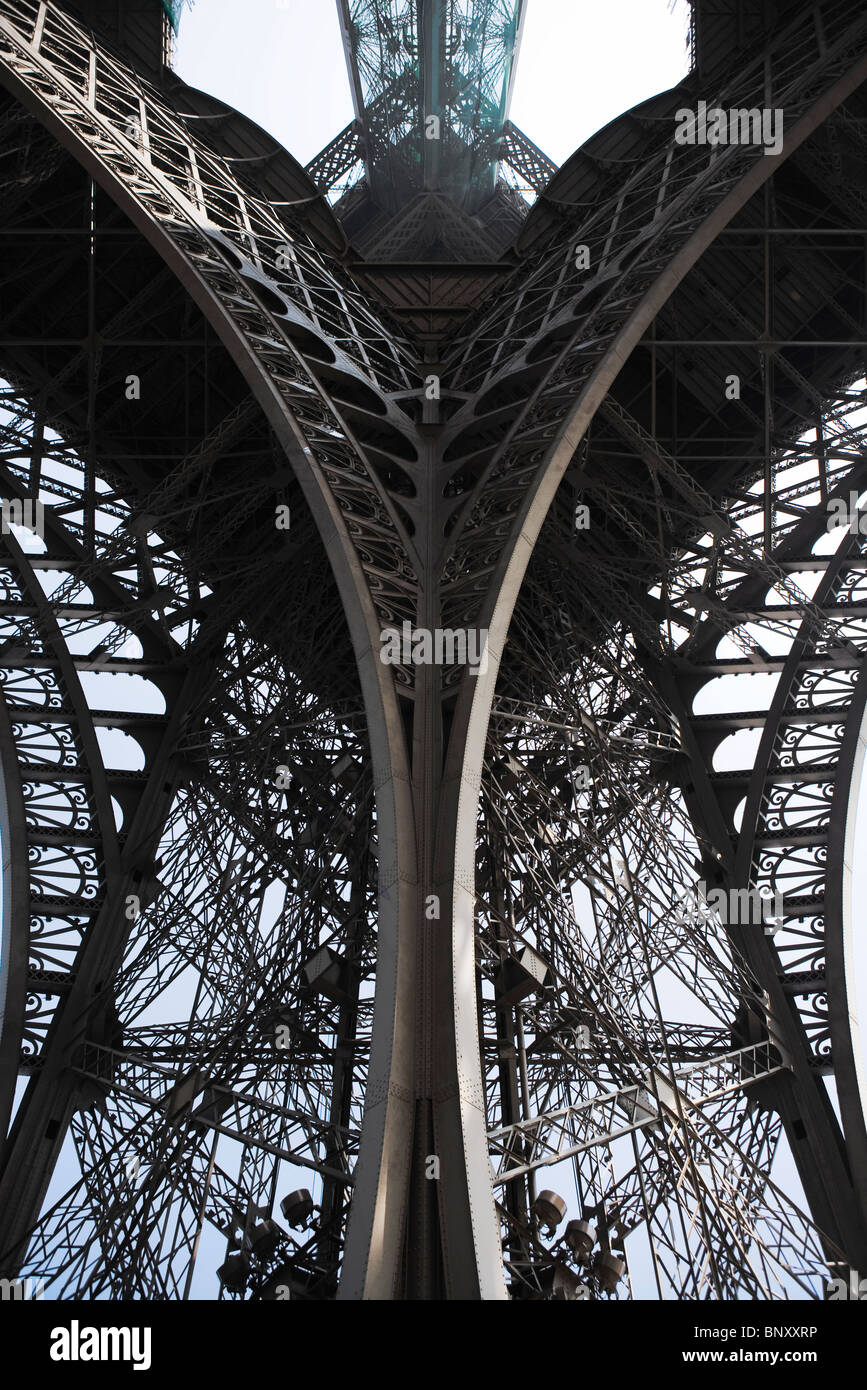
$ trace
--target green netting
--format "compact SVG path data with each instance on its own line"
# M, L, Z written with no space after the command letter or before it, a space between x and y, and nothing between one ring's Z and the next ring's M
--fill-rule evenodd
M506 119L513 66L517 56L524 0L433 0L421 7L416 0L342 0L351 59L356 110L365 127L368 169L381 200L387 205L390 184L397 204L404 203L408 187L436 188L469 210L493 190L497 158L497 142ZM429 126L432 117L440 124Z
M181 15L183 9L192 5L193 0L162 0L163 7L167 13L175 33L177 33Z

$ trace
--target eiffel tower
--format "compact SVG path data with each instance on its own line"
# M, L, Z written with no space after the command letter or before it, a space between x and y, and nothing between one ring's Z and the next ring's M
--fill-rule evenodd
M867 727L867 425L867 17L862 0L692 0L688 76L598 131L560 169L508 118L527 0L338 0L356 117L306 168L252 121L173 72L170 45L183 6L150 0L0 0L2 263L0 359L0 834L2 853L0 1275L43 1282L50 1299L822 1300L831 1281L867 1268L867 1159L856 1014L856 814Z

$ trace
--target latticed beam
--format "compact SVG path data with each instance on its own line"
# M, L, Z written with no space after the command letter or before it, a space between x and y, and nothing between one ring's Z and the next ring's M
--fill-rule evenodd
M326 192L334 188L353 168L363 156L364 148L358 122L352 122L337 136L306 166L305 171L316 185Z
M362 129L368 177L378 202L396 213L409 190L440 189L471 213L493 192L498 143L506 120L525 7L522 0L367 0L337 0L356 117Z
M512 168L534 192L541 193L557 171L557 165L547 156L518 128L510 120L504 125L500 148L502 160Z

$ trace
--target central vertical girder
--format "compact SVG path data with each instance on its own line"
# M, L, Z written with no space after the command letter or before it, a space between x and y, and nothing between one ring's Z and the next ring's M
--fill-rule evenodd
M337 0L356 117L362 129L367 170L375 198L383 206L397 213L411 192L439 191L470 213L494 191L499 141L506 123L526 0L376 0Z

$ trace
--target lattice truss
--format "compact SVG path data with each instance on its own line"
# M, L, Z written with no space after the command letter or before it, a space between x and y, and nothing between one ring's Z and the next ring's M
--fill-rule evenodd
M471 623L478 610L479 576L501 551L502 537L521 508L526 491L556 440L566 401L580 399L620 327L716 201L735 186L749 157L745 145L705 150L673 144L665 134L625 176L616 165L607 171L591 202L569 204L574 220L567 218L505 292L492 296L490 306L446 355L444 377L458 402L465 394L474 404L455 411L446 459L454 466L450 486L456 501L450 528L454 538L444 566L444 605L450 623ZM814 17L804 12L770 41L768 56L775 73L775 96L789 128L808 107L817 73L814 62L817 39ZM764 58L757 58L724 83L717 99L722 108L763 106ZM832 60L830 46L825 53L832 69L863 42L846 24L852 14L842 6L830 6L825 16L829 29L841 34ZM595 274L574 282L576 248L593 247ZM726 269L730 301L741 288L737 264ZM689 341L691 324L671 335ZM761 215L753 209L750 220L761 227ZM726 312L737 316L738 310L727 301ZM525 404L515 411L515 395Z
M99 478L91 546L84 546L86 471L74 449L46 426L37 428L18 392L7 386L2 398L3 476L8 490L36 478L45 512L45 542L14 526L6 543L20 562L4 564L2 602L3 679L25 801L31 906L30 998L22 1066L38 1075L55 1005L73 980L76 960L104 905L108 885L97 783L102 761L121 846L135 821L131 791L147 782L146 757L165 721L155 662L141 659L153 625L161 627L175 665L184 653L202 682L171 742L183 773L149 866L118 909L118 959L103 998L101 1020L69 1060L89 1082L90 1106L75 1116L62 1173L80 1164L81 1176L39 1222L30 1256L56 1285L56 1296L179 1297L184 1291L196 1228L208 1220L239 1250L260 1207L272 1205L277 1162L322 1189L319 1233L291 1247L294 1281L333 1284L360 1117L371 1009L363 982L372 970L375 839L363 723L354 703L330 709L240 626L225 634L205 680L202 656L216 639L190 610L208 591L142 518L171 512L165 489L137 513ZM76 687L84 687L103 758L88 762ZM214 1156L217 1133L229 1136L237 1171L225 1172ZM39 574L46 597L35 603L21 572ZM116 581L113 611L97 600L110 573ZM118 710L109 690L119 674L127 684ZM326 979L331 952L342 961L340 980Z
M311 520L258 407L222 382L220 400L161 481L119 469L122 410L105 415L98 450L85 368L123 380L109 346L166 285L143 285L59 375L35 353L2 391L2 484L6 498L41 497L47 514L42 541L18 529L3 539L0 672L11 719L4 771L21 784L30 944L24 1070L36 1084L83 951L100 936L97 1002L67 1033L70 1065L89 1088L19 1271L48 1281L51 1296L185 1297L202 1231L217 1230L225 1255L223 1295L327 1297L336 1288L363 1101L375 954L375 828L369 758L347 634ZM721 499L694 479L686 446L665 448L620 399L609 397L557 497L513 621L486 752L477 868L480 987L491 1152L512 1289L520 1297L661 1293L697 1297L820 1297L827 1264L843 1256L803 1213L766 1087L791 1066L745 940L714 915L676 921L673 906L722 853L692 804L683 769L691 739L704 738L712 783L733 831L759 786L745 881L784 895L773 939L763 935L819 1076L833 1067L826 1011L824 922L829 815L846 723L865 649L862 536L827 531L828 499L865 486L862 377L845 388L814 390L815 418L785 429ZM112 60L95 62L76 28L42 5L3 3L3 18L29 37L41 24L43 72L19 37L4 37L4 59L111 160L205 285L297 421L312 468L337 499L383 625L416 617L408 420L393 403L418 391L419 363L335 264L294 228L286 265L287 223L237 179L152 91L133 88ZM471 625L514 518L573 399L656 274L748 165L744 150L704 155L659 147L609 199L580 212L582 235L605 247L596 275L575 289L573 229L559 230L444 364L444 393L458 402L443 475L451 510L442 613L449 626ZM840 4L781 37L773 62L788 119L795 120L864 39ZM609 1286L580 1241L548 1240L534 1207L536 1178L548 1168L629 1276ZM11 110L3 111L10 218L59 169L59 146ZM768 702L736 710L737 729L765 738L757 774L755 743L715 759L734 716L699 697L748 672L779 678ZM245 547L237 533L276 497L292 502L292 545L313 560L292 570L293 600L278 643L268 625L286 599L283 540L256 524ZM294 1235L270 1223L281 1192L311 1185L318 1215L302 1212ZM604 462L614 446L651 477L641 502ZM765 83L764 59L745 72L731 103L749 104ZM118 676L148 685L140 709L107 693ZM658 678L666 663L696 684L685 705ZM595 524L578 538L573 508L587 502ZM54 208L81 193L64 185L50 192ZM767 418L745 401L755 436ZM88 93L88 112L57 85Z
M661 1289L681 1297L800 1297L819 1294L827 1253L810 1222L768 1175L779 1139L779 1121L758 1101L760 1082L784 1065L754 980L716 915L678 922L672 908L697 881L702 849L666 770L681 748L677 724L643 674L633 641L618 631L588 660L564 595L530 592L513 636L512 681L497 702L487 762L478 869L481 963L486 980L492 1158L499 1177L510 1269L516 1283L539 1296L570 1252L561 1240L554 1256L528 1218L526 1177L573 1156L576 1202L624 1255L646 1237ZM370 795L340 796L313 827L311 793L349 751L358 779L365 753L350 709L336 726L296 694L297 727L286 729L286 677L239 639L219 672L217 708L178 741L184 759L208 762L207 779L177 796L113 992L112 1036L84 1050L76 1065L94 1082L95 1106L72 1126L84 1176L41 1221L28 1262L41 1276L57 1271L60 1291L177 1297L184 1291L190 1248L203 1219L222 1229L234 1250L274 1205L277 1158L348 1185L360 1113L369 1004L359 1003L354 1033L356 1081L346 1125L329 1124L330 1048L337 1044L340 1008L303 989L288 1001L274 982L303 978L303 966L324 943L369 976L373 964L371 934L360 929L348 844L360 815L369 854ZM767 827L801 832L787 854L767 848L756 863L757 877L785 893L786 917L774 936L784 971L822 967L820 886L815 877L841 725L826 721L838 674L811 679L816 716L781 734L780 781L767 798ZM27 723L22 716L20 751L32 778L32 828L79 826L88 802L71 727ZM723 650L736 636L731 600L744 574L768 568L751 536L763 509L759 492L732 507L730 537L704 541L670 567L672 592L694 590L715 569L714 597L730 614ZM340 1247L339 1223L253 1264L251 1292L306 1278L312 1294ZM776 538L782 545L797 513L822 502L815 441L807 440L778 466ZM823 424L829 480L844 481L863 457L863 397L853 390ZM67 646L109 648L103 612L78 612L91 568L53 581ZM552 982L511 1011L491 1002L503 964L527 945L545 960ZM83 924L43 914L34 925L34 966L63 978ZM786 613L787 583L781 578L766 613L741 615L741 628L765 646L791 645L804 618ZM64 511L76 504L74 452L55 438L43 458L44 498ZM94 860L56 853L34 866L34 894L59 896L71 870L99 881ZM28 468L20 399L8 391L6 436L10 477ZM161 998L177 986L191 1005L187 1021L141 1023ZM9 702L44 709L31 672L6 676ZM805 994L805 1023L820 1061L828 1048L819 997ZM117 522L129 511L105 489L103 544L118 560ZM240 1173L223 1169L214 1143L217 1133L244 1142ZM840 587L856 605L866 565L860 540ZM863 650L866 634L858 611L839 613L840 637ZM180 562L156 544L153 564L163 585L179 583ZM514 1120L507 1071L520 1058L519 1107L537 1119ZM118 658L131 643L132 622L111 629ZM282 902L268 911L264 880L282 882ZM7 594L7 647L22 620ZM560 631L563 675L552 669L551 633ZM285 792L275 783L288 748L293 770ZM314 883L319 930L305 930ZM373 912L370 874L361 889L365 915ZM578 1264L585 1289L602 1291ZM814 549L830 550L825 529ZM56 762L65 770L58 799Z
M518 31L520 0L450 0L442 6L436 37L440 50L432 59L442 65L435 109L419 113L417 105L422 54L418 24L419 6L406 0L348 0L344 7L346 28L357 85L356 101L364 107L368 162L374 167L388 154L400 153L408 175L416 183L425 148L424 125L418 119L435 113L442 120L444 148L460 151L476 146L474 157L481 169L494 161L505 112L505 98Z
M651 648L686 661L699 631L645 614L637 643L624 627L597 625L593 596L603 592L606 543L597 537L579 588L549 567L542 583L529 582L511 632L506 672L495 707L484 778L478 867L492 1153L512 1282L526 1297L609 1297L598 1264L575 1236L550 1240L534 1206L539 1182L568 1194L570 1214L591 1224L602 1244L633 1272L617 1296L738 1299L821 1297L832 1250L797 1203L770 1175L781 1138L779 1119L763 1102L761 1080L787 1067L768 1002L722 915L700 899L709 856L677 786L682 724L649 679L642 654ZM780 708L749 884L773 903L747 929L772 938L780 976L790 987L818 1073L831 1072L823 934L828 825L847 707L867 646L864 593L867 546L857 524L838 530L824 498L862 477L867 437L867 400L863 380L844 391L819 424L774 460L772 555L763 552L764 484L759 480L687 550L667 557L664 585L671 601L713 616L719 677L707 670L693 707L700 710L721 676L774 653L778 668L808 640L812 649ZM770 716L743 703L752 676L740 675L741 692L716 697L719 713L699 714L696 721L764 728ZM738 792L732 816L738 824L756 748L753 740L721 758L720 780ZM809 515L815 543L799 569L775 559ZM525 962L518 1004L503 984L516 959ZM576 543L567 506L549 525L561 528L564 551ZM745 610L741 592L758 577L762 603Z

